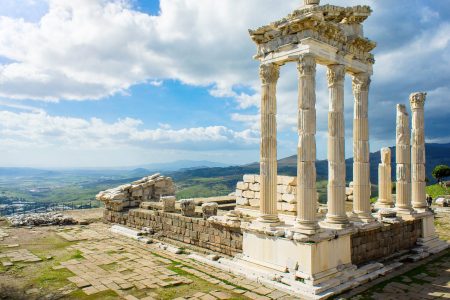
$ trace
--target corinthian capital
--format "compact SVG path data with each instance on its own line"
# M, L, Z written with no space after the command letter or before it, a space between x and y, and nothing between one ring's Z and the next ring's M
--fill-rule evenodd
M371 80L370 79L370 75L367 73L359 73L352 76L352 83L353 91L355 92L368 91L370 84Z
M265 84L276 83L279 77L279 66L275 64L271 63L267 64L264 64L260 65L260 69L259 73L263 84Z
M299 57L298 66L299 75L302 76L315 76L316 70L316 63L315 58L313 55L309 54L304 54Z
M332 86L336 84L343 84L345 77L345 66L343 65L329 65L327 71L328 86Z
M410 101L411 109L423 109L427 94L423 92L419 92L415 93L412 93L410 96Z

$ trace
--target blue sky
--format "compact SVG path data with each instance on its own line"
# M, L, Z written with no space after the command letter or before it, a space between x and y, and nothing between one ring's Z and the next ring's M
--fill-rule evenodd
M226 0L218 2L211 0L141 0L80 0L75 3L69 0L5 0L0 9L0 134L0 166L71 167L114 167L184 159L216 161L233 164L253 162L259 160L259 90L258 63L252 59L255 48L246 31L280 18L299 6L299 0ZM373 16L365 22L365 35L378 43L370 96L371 151L395 144L395 103L408 103L408 94L417 91L427 91L426 118L427 141L432 142L450 142L447 121L450 111L448 103L450 75L450 2L430 0L371 1L367 0L322 0L322 2L340 5L369 4L373 9ZM296 153L296 69L293 64L282 68L278 89L279 158ZM326 138L327 92L324 67L319 67L317 75L318 119L318 158L326 159ZM351 79L346 77L346 155L351 156L351 130L352 110Z

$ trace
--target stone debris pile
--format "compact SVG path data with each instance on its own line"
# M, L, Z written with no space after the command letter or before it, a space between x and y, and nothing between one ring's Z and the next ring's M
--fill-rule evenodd
M175 187L171 178L163 176L158 173L153 175L152 175L133 182L129 184L125 184L99 193L96 197L97 200L104 202L106 209L118 212L122 211L127 208L139 207L141 202L150 201L155 202L160 200L161 196L173 195L175 192Z
M350 182L349 185L349 187L346 187L345 191L346 197L346 201L348 201L352 202L354 198L353 193L353 182Z
M26 226L38 226L61 225L73 225L79 223L70 216L65 215L61 213L53 212L49 212L47 213L32 213L28 214L18 215L11 216L7 218L11 225L15 227Z

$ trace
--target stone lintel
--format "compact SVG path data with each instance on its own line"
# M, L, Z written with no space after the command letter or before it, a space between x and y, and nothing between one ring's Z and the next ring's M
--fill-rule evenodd
M260 60L261 64L272 63L283 65L289 62L298 62L300 55L309 54L313 54L316 58L317 63L322 65L343 64L346 68L346 72L351 74L364 73L373 74L373 68L371 64L365 63L354 59L352 55L345 55L338 54L339 52L337 48L312 38L306 38L301 41L301 43L295 44L290 44L278 49L278 50L270 53L263 57L254 56L255 59Z

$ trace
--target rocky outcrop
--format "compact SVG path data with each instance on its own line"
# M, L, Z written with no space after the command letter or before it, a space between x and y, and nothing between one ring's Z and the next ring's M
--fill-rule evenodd
M76 220L69 216L54 212L50 212L48 213L34 213L19 215L15 215L7 218L11 225L15 227L26 226L37 226L60 225L71 225L79 223Z

